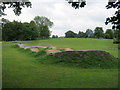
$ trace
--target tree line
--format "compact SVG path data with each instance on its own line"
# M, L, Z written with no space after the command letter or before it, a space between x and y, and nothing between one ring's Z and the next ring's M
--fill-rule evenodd
M22 22L15 21L15 20L11 22L8 20L3 18L1 19L2 27L2 40L7 41L23 40L31 40L42 39L49 38L51 34L51 31L48 29L53 26L53 22L51 22L48 18L41 16L42 17L38 16L37 16L34 18L35 19L29 22L30 23L26 22L22 23Z
M6 7L11 8L13 8L14 14L19 16L21 13L22 8L26 6L27 7L31 7L32 5L30 1L28 0L14 0L14 2L12 1L7 0L9 1L7 2L4 0L2 0L0 3L0 17L7 14L4 13L4 12L6 8ZM113 29L117 29L116 33L117 31L119 33L120 31L120 0L109 0L107 5L106 6L107 9L113 8L116 9L115 12L115 14L111 17L106 18L106 22L105 23L106 25L110 23L113 25L112 28ZM69 5L70 3L72 7L76 9L79 9L79 7L83 8L86 4L86 1L84 0L65 0L68 1ZM117 35L116 42L119 43L120 43L120 34L118 34Z
M93 32L91 29L88 29L84 32L80 31L77 33L74 32L70 30L65 33L65 38L96 38L100 39L101 38L110 39L117 38L118 37L118 33L120 33L120 32L117 32L120 30L116 30L108 29L104 32L102 27L96 27Z

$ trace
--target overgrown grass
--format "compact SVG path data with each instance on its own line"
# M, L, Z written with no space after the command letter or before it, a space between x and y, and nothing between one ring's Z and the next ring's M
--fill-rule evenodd
M71 66L79 67L84 68L97 68L95 69L100 68L105 69L116 68L117 70L118 66L118 59L111 55L106 52L105 51L106 55L97 54L89 52L83 52L73 53L71 54L67 52L63 52L62 54L57 54L55 55L56 63L60 63L65 64ZM84 55L83 57L80 55Z

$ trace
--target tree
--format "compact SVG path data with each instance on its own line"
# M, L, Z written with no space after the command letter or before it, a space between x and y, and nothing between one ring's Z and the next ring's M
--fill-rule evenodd
M38 38L38 29L37 31L35 23L31 21L30 23L24 22L26 23L22 23L17 21L13 21L13 22L6 23L3 27L2 29L3 33L2 32L3 36L3 40L6 41L22 40L34 40Z
M2 41L2 23L0 23L0 41Z
M1 19L0 20L0 21L4 27L4 24L8 23L10 21L7 19L3 18Z
M1 20L0 18L0 41L2 41L2 28L5 24L9 22L9 20L7 19L2 18Z
M35 23L33 22L35 21L31 21L29 24L31 33L31 39L34 40L38 39L39 34L39 30L37 28Z
M70 30L66 32L65 35L66 38L75 38L77 34Z
M97 38L103 38L104 36L102 35L104 35L102 27L96 27L94 31L94 37Z
M107 9L114 8L116 10L114 15L112 17L108 17L106 20L105 24L107 25L109 23L113 24L112 29L114 29L118 30L118 32L119 34L118 35L117 33L116 43L120 43L120 35L119 31L120 33L120 0L112 0L112 2L109 0L108 5L106 7Z
M107 29L105 33L105 38L108 39L113 39L113 30L111 29Z
M49 29L48 26L44 25L40 27L40 38L42 39L49 38L51 34Z
M105 33L104 36L104 38L109 39L110 39L110 35L107 33Z
M119 29L115 29L117 30L114 30L114 43L120 43L120 30Z
M85 38L85 33L80 31L79 32L77 35L77 38Z
M93 38L94 35L92 30L91 29L87 29L85 33L86 36L84 37L89 38Z
M39 27L40 26L44 26L42 25L46 26L51 27L53 26L53 22L50 21L47 17L41 16L36 16L34 19L35 24Z
M116 29L119 30L120 33L120 0L109 0L108 2L108 6L107 4L106 7L107 9L114 8L116 10L114 15L111 17L106 18L105 24L108 25L106 24L111 23L113 25L112 28L112 29ZM72 6L73 7L76 9L79 9L80 6L81 8L85 6L86 4L87 3L83 0L74 0L76 1L72 0L67 0L69 4L70 3ZM120 35L119 33L118 36L117 41L118 39L117 43L119 41L120 44L120 37L119 39Z
M5 41L10 41L11 39L11 42L14 38L15 40L16 34L13 33L15 33L17 29L15 27L14 29L14 24L12 22L8 22L10 23L7 23L3 26L2 31L2 39ZM15 31L14 32L14 30L15 30Z
M56 35L56 38L58 38L58 35Z
M30 2L27 0L15 0L17 1L14 0L14 2L10 0L10 2L3 0L1 0L0 3L0 16L5 15L4 13L4 9L6 9L6 5L10 5L9 8L12 8L10 7L14 8L14 12L16 15L20 15L21 13L21 11L22 7L26 7L25 6L29 7L30 6L31 8L31 2ZM108 5L106 7L107 9L112 8L114 8L118 9L115 13L115 15L113 17L107 18L105 23L108 24L108 23L112 23L113 25L113 29L116 29L114 28L119 29L120 29L120 23L119 25L120 21L120 9L119 11L120 7L120 0L109 0ZM76 9L79 9L80 6L81 8L85 6L86 5L86 1L84 0L65 0L68 1L69 4L72 4L70 5Z
M19 16L21 13L22 8L25 7L31 7L32 4L31 3L29 0L1 0L0 3L0 17L7 14L4 13L4 11L7 7L10 8L15 8L13 10L16 16L17 14Z
M105 24L106 22L106 26L108 23L112 23L113 24L112 29L120 29L120 0L111 0L113 1L109 0L108 5L106 7L107 9L114 8L116 9L115 14L111 17L109 17L107 18Z
M34 19L34 21L36 25L39 32L39 38L43 38L41 39L45 38L49 38L50 34L49 28L53 26L53 22L52 22L46 17L41 16L40 18L40 16L36 16Z
M58 35L52 35L52 38L58 38Z
M56 38L56 36L54 35L52 35L52 38Z

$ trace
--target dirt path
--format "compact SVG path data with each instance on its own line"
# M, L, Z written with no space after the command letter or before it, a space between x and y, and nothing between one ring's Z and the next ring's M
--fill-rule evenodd
M21 48L26 48L39 47L46 48L52 46L50 45L42 45L30 46L23 44L19 44L17 45Z

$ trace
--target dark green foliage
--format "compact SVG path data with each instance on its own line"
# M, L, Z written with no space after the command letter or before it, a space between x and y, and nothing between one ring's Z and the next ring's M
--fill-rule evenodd
M99 38L97 39L103 38L107 39L120 38L120 33L119 32L120 30L116 30L108 29L105 31L105 34L102 27L96 27L94 31L94 33L91 29L87 29L85 33L81 31L77 32L79 33L77 34L72 31L67 31L65 34L66 37L69 38ZM53 35L52 38L55 38L55 35Z
M4 41L8 41L23 40L34 40L38 38L38 30L37 30L35 25L34 22L27 23L23 23L16 21L12 21L14 22L9 22L3 25L2 30L2 36Z
M105 38L108 39L113 39L113 30L111 29L107 29L105 33Z
M3 39L1 40L8 41L23 40L31 40L42 39L49 38L51 34L51 30L50 32L49 27L51 27L53 24L50 20L45 17L38 17L40 16L36 17L39 18L37 21L35 17L35 20L30 22L31 23L26 22L22 23L22 22L15 21L11 22L10 21L5 19L1 19L0 24L2 24L2 35ZM57 35L56 37L58 37Z
M94 31L94 37L97 38L104 38L104 34L103 29L102 27L96 27Z
M85 36L86 36L84 32L79 31L78 35L77 33L77 38L85 38Z
M105 33L104 36L106 39L110 39L110 35L107 33Z
M52 38L56 38L56 36L54 35L52 35Z
M40 29L40 38L43 39L49 38L51 33L50 32L49 28L47 27L49 26L43 25L39 27Z
M58 35L52 35L52 38L58 38Z
M68 31L65 33L65 37L68 38L75 38L77 34L70 30L71 31Z
M115 14L111 17L109 17L107 18L105 23L106 25L110 23L113 24L112 29L114 29L118 30L119 33L120 31L120 0L115 0L111 2L108 2L108 5L105 7L108 9L112 8L116 9ZM120 36L119 38L120 34L116 35L119 37L116 37L116 41L113 42L115 43L120 43Z
M118 30L114 30L114 43L115 43L119 44L120 42L120 29L116 29Z
M93 38L94 36L93 31L91 29L87 29L85 33L85 37L88 38Z

